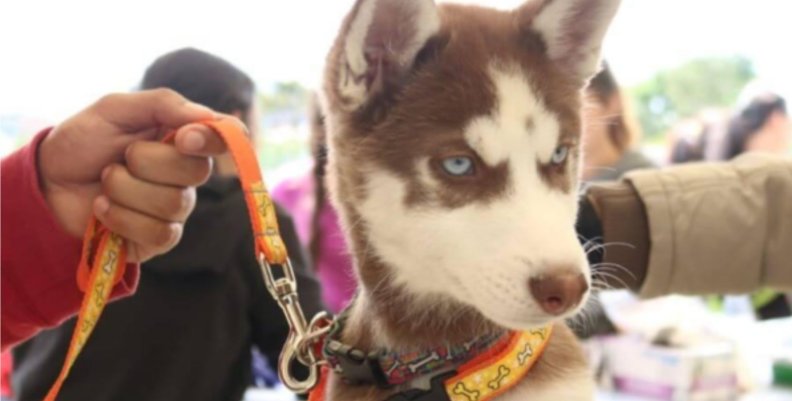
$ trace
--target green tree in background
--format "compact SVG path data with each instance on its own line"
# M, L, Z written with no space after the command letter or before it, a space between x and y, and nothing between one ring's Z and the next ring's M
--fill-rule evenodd
M280 111L290 111L297 110L304 111L309 99L310 91L297 82L276 82L272 89L261 94L261 98L264 114Z
M276 82L270 87L261 92L259 96L261 108L261 126L263 130L263 136L258 142L258 154L261 167L266 171L270 171L296 160L307 157L308 153L307 139L308 135L307 114L311 91L297 82Z
M692 60L676 68L660 71L651 79L628 90L635 100L637 116L646 136L650 138L662 135L679 119L691 117L708 107L728 107L733 106L742 90L755 76L751 61L743 57L724 57L722 58L708 58Z

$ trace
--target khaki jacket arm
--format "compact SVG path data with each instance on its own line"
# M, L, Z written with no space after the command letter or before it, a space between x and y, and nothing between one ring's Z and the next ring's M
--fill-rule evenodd
M650 249L646 274L640 293L645 298L673 293L692 294L727 293L745 293L764 287L792 289L792 161L767 155L749 154L728 163L693 164L652 171L639 171L628 174L625 179L637 192L644 206L648 223Z

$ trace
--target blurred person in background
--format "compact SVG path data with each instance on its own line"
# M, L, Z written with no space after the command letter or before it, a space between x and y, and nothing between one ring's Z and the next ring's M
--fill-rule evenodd
M744 106L736 112L729 122L723 146L723 160L730 160L748 152L755 152L780 155L784 155L789 151L792 138L792 123L788 115L785 99L774 93L766 92L755 96ZM792 303L789 295L770 290L762 290L751 294L751 301L757 317L764 320L792 315Z
M603 69L591 81L585 92L587 100L584 110L584 125L582 149L583 181L605 181L618 179L629 170L655 167L654 163L636 149L639 138L639 128L629 115L627 108L627 102L608 64L604 62Z
M706 144L706 126L697 118L690 118L678 122L672 126L670 131L665 135L668 140L670 153L669 160L670 164L679 164L700 161L704 160L704 151Z
M327 153L324 120L317 97L313 96L309 110L311 130L310 150L314 164L311 171L299 177L284 181L272 191L273 199L283 206L293 216L299 237L309 251L315 266L317 276L321 284L324 302L333 313L337 313L347 305L355 293L356 283L352 261L346 245L336 212L328 200L325 184L325 171L327 160Z
M771 93L765 93L755 97L745 106L736 112L729 124L725 142L724 159L729 160L745 152L760 152L785 155L789 150L792 139L792 122L789 117L785 99L778 95Z
M682 120L676 123L667 134L670 152L669 160L670 164L677 164L702 161L721 161L721 151L725 138L730 116L728 111L718 108L709 108L700 112L696 117Z
M215 159L215 173L204 186L198 188L195 210L185 226L182 241L170 252L143 264L136 296L109 305L61 390L58 400L240 400L252 381L251 348L255 345L274 365L287 335L288 326L278 306L265 288L258 262L254 255L254 241L243 193L229 154ZM141 89L168 87L195 102L241 118L255 134L255 125L250 123L254 112L255 89L251 78L225 60L195 49L183 49L161 56L145 72ZM73 318L58 328L43 332L14 350L16 365L12 380L17 400L41 400L56 378L64 359L75 322ZM303 307L309 317L321 309L319 289L311 274L288 215L277 209L280 228L296 272Z

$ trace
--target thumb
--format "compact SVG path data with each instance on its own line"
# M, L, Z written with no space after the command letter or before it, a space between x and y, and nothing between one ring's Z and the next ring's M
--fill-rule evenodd
M174 139L174 143L178 151L185 155L200 156L217 156L227 152L227 147L220 135L211 128L202 124L190 124L181 128L177 131Z
M123 93L108 95L98 101L94 106L95 111L106 121L128 132L135 132L159 127L176 128L187 124L216 118L216 114L210 109L204 106L191 102L173 90L163 88L130 93Z
M204 124L189 124L179 129L176 133L174 140L177 149L184 154L198 156L216 156L224 153L229 149L220 134L213 129ZM229 115L223 115L222 117L227 122L237 126L237 128L246 134L248 140L250 141L249 132L244 123L237 118Z

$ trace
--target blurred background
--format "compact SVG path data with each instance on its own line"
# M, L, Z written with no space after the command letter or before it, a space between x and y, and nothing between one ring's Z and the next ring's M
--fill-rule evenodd
M289 167L297 171L306 163L308 128L305 111L309 92L319 85L324 57L352 0L317 1L303 0L253 2L238 0L220 2L171 0L166 2L149 0L127 3L80 0L64 2L32 0L3 3L0 32L0 154L5 155L34 135L41 127L58 122L108 92L135 89L146 66L163 53L189 45L227 59L254 78L260 93L263 135L260 145L263 166L274 180L288 175ZM625 0L606 41L605 54L617 79L625 87L643 132L642 144L653 159L664 163L666 135L677 122L700 116L701 111L736 107L747 84L752 83L792 96L792 60L788 54L788 38L792 37L792 3L784 0L673 0L657 1ZM508 9L522 2L518 0L479 0L470 2Z
M224 1L169 0L122 2L91 0L51 1L4 1L0 7L0 157L23 145L42 128L56 124L109 92L136 90L146 67L160 55L184 47L194 47L224 58L252 77L256 84L260 131L257 142L260 164L271 187L311 169L309 102L320 82L325 55L352 0ZM622 88L623 112L633 126L634 148L659 167L674 162L729 159L720 146L731 120L768 92L785 99L792 99L792 59L789 42L792 37L792 2L788 0L625 0L606 41L604 53L612 73ZM702 326L730 344L739 344L739 387L744 400L792 400L792 392L771 387L773 368L769 361L792 357L792 322L783 314L768 324L757 310L778 294L756 294L744 297L672 298L639 304L629 293L603 294L600 301L613 324L625 333L656 333L672 325L700 340ZM729 369L719 357L736 353L717 348L722 342L701 341L716 348L694 349L691 354L652 354L645 343L610 338L589 340L589 351L602 380L602 399L652 399L651 394L625 395L603 372L630 369L672 359L692 369ZM519 0L460 1L508 9L523 2ZM285 393L249 392L249 399L290 399ZM737 393L723 393L709 397L687 395L677 399L735 399ZM792 155L788 140L781 153ZM683 343L693 340L673 338L667 341Z

